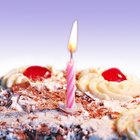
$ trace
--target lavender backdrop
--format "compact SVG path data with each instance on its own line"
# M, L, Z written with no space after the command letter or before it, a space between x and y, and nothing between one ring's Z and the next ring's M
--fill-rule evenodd
M42 65L46 65L50 64L60 69L65 68L69 58L69 54L67 50L67 46L73 22L77 19L79 28L78 35L78 48L74 56L77 67L77 69L91 67L96 67L103 66L108 68L111 67L117 67L126 72L136 74L140 77L140 62L139 64L140 56L140 0L72 0L69 1L63 0L1 0L0 3L0 69L0 75L15 67L29 64Z

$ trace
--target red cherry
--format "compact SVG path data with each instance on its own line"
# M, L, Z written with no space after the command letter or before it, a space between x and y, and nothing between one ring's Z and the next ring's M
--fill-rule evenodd
M25 76L35 81L36 80L43 80L45 78L50 78L51 76L51 71L44 67L38 66L33 66L29 67L23 72L24 76Z
M120 82L128 79L126 77L119 69L115 68L111 68L107 70L102 73L103 78L108 81Z

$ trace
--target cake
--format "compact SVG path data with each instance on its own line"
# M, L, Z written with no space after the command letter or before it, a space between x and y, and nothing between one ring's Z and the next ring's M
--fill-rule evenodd
M140 80L130 75L123 74L120 70L114 68L107 70L101 68L97 69L89 69L76 72L76 87L75 96L76 104L80 105L80 110L72 114L65 112L59 108L59 102L65 103L66 89L66 72L63 70L56 70L50 66L43 67L41 66L27 66L19 68L13 70L1 77L0 96L0 139L13 140L76 140L123 140L132 139L136 140L140 139L139 131L140 123L139 119L140 117ZM112 71L119 77L112 76Z

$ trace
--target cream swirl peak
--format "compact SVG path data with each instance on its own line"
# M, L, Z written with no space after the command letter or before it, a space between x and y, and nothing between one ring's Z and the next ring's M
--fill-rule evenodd
M58 86L59 82L58 82L61 77L61 81L62 81L66 82L65 81L64 75L62 71L55 70L53 67L49 66L44 67L38 66L24 66L26 67L21 67L13 70L8 73L1 78L1 85L8 88L11 88L13 85L22 83L27 82L28 82L35 85L35 84L40 85L48 83L48 87L51 88L55 86Z
M80 90L84 92L87 91L89 91L92 95L101 99L105 99L110 100L110 99L123 100L130 100L134 98L132 97L139 96L140 94L140 80L135 77L128 75L126 75L126 79L123 80L118 82L114 81L110 81L106 80L105 79L102 74L105 70L102 68L98 68L100 69L88 69L81 72L78 78L77 85Z
M117 120L116 125L117 130L120 135L124 135L131 139L135 140L139 140L140 138L140 133L139 135L140 127L140 106L137 106L133 108L123 112L122 114L121 112L121 114Z

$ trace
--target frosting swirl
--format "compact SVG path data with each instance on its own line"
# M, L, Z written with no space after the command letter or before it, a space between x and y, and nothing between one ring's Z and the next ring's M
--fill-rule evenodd
M17 84L27 82L34 84L41 84L43 82L47 82L47 79L45 79L42 81L37 81L39 80L34 81L31 79L25 76L24 76L23 72L29 67L25 66L27 67L21 67L13 70L8 73L1 78L1 85L5 87L10 88L14 85ZM50 80L51 80L51 85L53 80L54 81L55 78L55 82L56 81L63 77L63 75L62 71L56 71L53 67L49 66L45 67L50 70L52 74L52 76Z
M139 140L140 138L140 132L139 134L140 128L140 106L136 106L138 107L133 108L122 113L116 122L116 124L117 130L120 135L125 135L131 139L135 140Z
M13 86L11 85L17 84L23 82L27 82L28 80L28 78L27 77L23 75L23 71L28 67L21 67L17 69L14 69L2 77L1 81L1 85L5 87L10 88Z
M81 73L79 76L77 83L78 88L83 92L88 91L93 94L93 96L97 97L101 99L105 99L110 100L110 99L123 100L129 100L133 99L133 97L140 95L140 81L136 78L132 76L128 75L126 75L127 78L128 79L121 82L114 82L105 80L102 76L102 72L105 70L102 68L98 68L100 69L89 69L82 72Z

